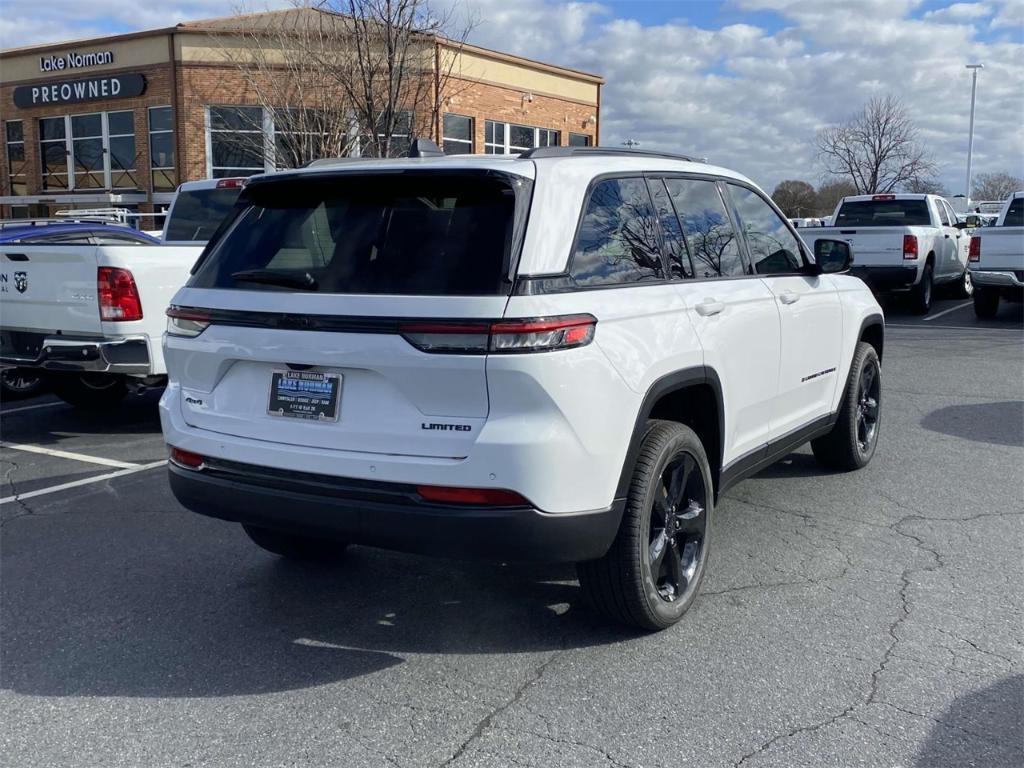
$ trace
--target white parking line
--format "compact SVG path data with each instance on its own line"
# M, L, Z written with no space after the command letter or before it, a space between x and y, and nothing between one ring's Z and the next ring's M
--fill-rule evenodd
M129 475L166 465L166 459L157 462L141 465L133 465L132 468L109 473L32 491L0 499L0 505L20 501L69 489Z
M59 402L45 403L0 410L0 416L14 413L58 406L66 406L67 404L62 401L57 401Z
M989 326L977 325L979 326L948 326L944 325L932 326L924 326L920 324L904 324L886 323L886 329L890 329L894 328L901 329L932 329L945 331L950 330L957 330L987 332L1007 331L1012 332L1018 335L1022 332L1020 328Z
M936 319L945 315L972 305L974 301L968 301L963 303L924 318L923 321L927 322Z
M12 450L36 453L66 459L112 467L125 468L136 468L139 464L77 453L52 449L30 444L20 444L0 441L0 447Z

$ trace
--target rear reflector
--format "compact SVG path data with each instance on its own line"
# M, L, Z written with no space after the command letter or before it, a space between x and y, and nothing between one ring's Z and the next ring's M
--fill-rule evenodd
M916 236L912 235L904 235L903 244L903 259L917 259L919 254L918 251L918 240Z
M971 236L969 244L969 251L968 253L969 261L974 262L980 261L981 251L981 236Z
M417 486L417 492L426 501L457 504L518 507L530 505L528 501L518 493L509 490L499 489L486 489L434 486Z
M168 335L190 338L200 335L210 324L210 314L203 310L188 308L182 308L172 305L166 312L168 320L167 325L167 331Z
M175 447L171 447L170 454L170 461L174 464L183 468L194 470L201 470L205 465L205 461L204 457L198 454Z
M872 200L882 201L893 200L897 199L895 194L879 194L877 195L873 195Z
M99 267L97 274L97 288L101 321L137 321L143 318L140 296L131 272L125 269L110 267Z
M597 320L590 314L581 314L552 317L491 321L443 322L404 322L399 324L399 332L410 343L422 351L437 353L476 354L493 353L523 353L549 351L579 347L590 343L593 339Z

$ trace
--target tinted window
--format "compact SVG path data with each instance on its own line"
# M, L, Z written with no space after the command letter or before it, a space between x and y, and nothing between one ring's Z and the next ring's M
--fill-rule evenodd
M951 226L951 220L941 201L936 201L935 204L939 219L942 225L947 226Z
M670 276L674 278L693 278L693 271L686 248L683 232L663 181L657 179L650 182L650 189L654 205L662 230Z
M755 271L760 274L792 273L800 269L802 265L799 244L796 237L789 229L783 220L764 199L749 189L730 184L728 188L739 217L739 223L745 233Z
M927 226L931 224L926 199L905 199L903 200L873 200L851 201L843 203L833 225L838 227L905 226Z
M657 223L645 182L642 178L601 180L593 189L588 200L577 238L570 275L580 287L610 284L629 284L660 279L664 276L657 236Z
M97 232L93 234L93 241L99 245L126 245L153 244L152 241L142 237L136 236L126 233Z
M205 241L209 239L230 211L239 194L239 188L210 188L179 192L175 199L168 222L166 240L171 241Z
M1002 226L1020 227L1024 227L1024 198L1016 198L1011 203Z
M697 277L739 276L747 273L741 254L738 242L722 198L715 182L705 180L669 178L665 181L682 226Z
M256 290L296 290L283 286L234 279L233 275L245 270L272 270L292 280L313 278L317 292L414 295L491 295L507 293L510 284L504 278L509 260L515 214L515 191L509 183L488 174L450 175L432 173L372 176L351 174L311 177L254 185L246 190L243 202L250 204L216 246L189 284L194 286Z

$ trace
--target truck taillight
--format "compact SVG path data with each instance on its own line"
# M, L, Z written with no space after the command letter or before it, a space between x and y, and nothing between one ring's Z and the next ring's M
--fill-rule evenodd
M399 324L399 332L408 342L423 352L457 354L518 353L549 351L579 347L589 344L593 340L597 319L588 313L550 317L488 321L447 322L443 321L410 321Z
M143 316L141 301L133 276L129 270L111 267L99 267L97 275L97 287L101 320L122 322L142 320Z
M913 235L905 235L903 241L903 259L917 259L919 254L917 237Z
M896 199L896 194L877 194L872 196L872 200L877 201L890 201Z
M229 177L227 178L223 178L217 181L216 189L233 188L242 189L248 181L247 177Z
M973 236L970 238L968 256L970 262L976 262L980 261L981 251L981 236Z
M166 310L167 319L167 331L168 335L190 338L198 337L210 324L210 314L202 310L182 308L173 305Z

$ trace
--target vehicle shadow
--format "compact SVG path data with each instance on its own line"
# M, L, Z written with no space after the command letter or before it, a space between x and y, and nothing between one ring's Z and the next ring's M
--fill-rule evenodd
M61 403L51 408L2 415L4 440L15 442L30 442L37 445L53 446L65 439L69 435L101 435L115 432L121 435L138 435L159 434L161 430L158 407L161 391L150 391L140 395L129 395L116 408L100 411L87 411Z
M839 473L825 468L818 464L813 455L809 452L797 452L789 454L748 479L744 482L770 479L789 478L822 477Z
M1024 447L1024 401L995 402L952 405L930 411L920 422L922 427L931 431L979 442L1016 447Z
M471 655L532 653L615 642L638 636L638 632L610 627L584 609L572 567L509 565L448 561L355 547L335 564L297 566L256 549L235 525L189 515L163 513L152 515L60 515L54 524L5 528L3 568L4 641L0 650L0 686L23 694L46 696L210 697L288 691L355 678L401 664L409 654L450 654L452 671L472 675ZM47 548L44 531L61 540ZM11 534L36 530L25 541Z
M960 768L966 765L999 767L1024 765L1024 676L1016 675L1004 679L981 690L956 698L950 708L937 720L916 759L916 768Z

